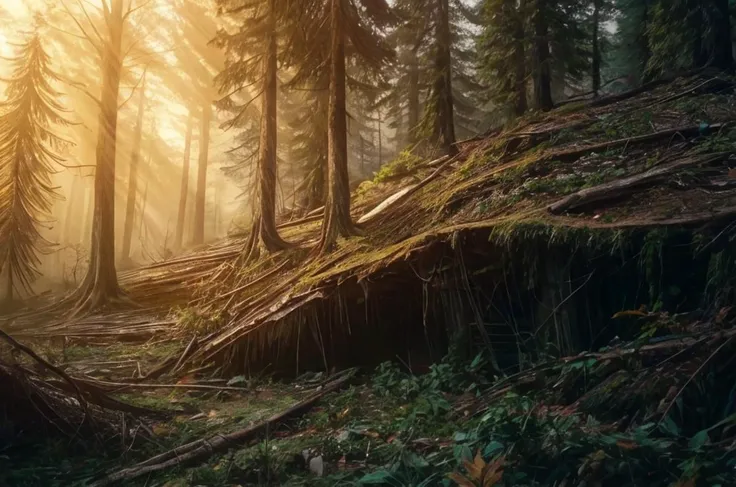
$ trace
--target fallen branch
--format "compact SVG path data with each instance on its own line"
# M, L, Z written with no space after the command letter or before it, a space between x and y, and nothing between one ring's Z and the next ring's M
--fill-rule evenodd
M446 156L431 162L441 164L433 173L416 185L405 188L389 197L372 210L360 218L357 223L362 224L371 220L388 209L397 205L424 187L437 178L446 167L457 159Z
M550 160L573 161L589 153L609 150L620 147L649 142L664 138L671 137L678 134L686 137L696 135L704 135L711 132L720 130L724 124L720 123L711 125L705 129L700 126L690 126L674 128L656 132L640 136L625 138L589 145L565 151L556 151L548 153L544 158Z
M204 461L216 452L226 450L235 444L240 444L262 433L270 430L283 421L294 416L304 413L317 403L322 397L341 388L354 376L356 370L354 369L342 377L326 386L320 391L311 395L290 408L274 415L262 422L241 430L224 435L216 435L206 439L200 439L151 458L135 466L112 473L91 485L95 487L101 487L117 482L124 481L128 482L139 477L180 465Z
M685 168L701 164L708 164L720 161L729 156L731 153L721 153L704 157L691 157L679 160L664 166L658 167L642 173L608 183L581 190L562 199L550 205L547 210L553 214L558 214L600 201L618 197L635 188L656 183L670 175Z
M4 338L13 347L29 356L43 367L60 377L71 386L78 397L80 404L83 408L86 414L88 408L87 403L81 390L77 382L73 379L65 372L58 367L50 363L36 354L33 350L17 341L11 336L4 331L0 329L0 337Z

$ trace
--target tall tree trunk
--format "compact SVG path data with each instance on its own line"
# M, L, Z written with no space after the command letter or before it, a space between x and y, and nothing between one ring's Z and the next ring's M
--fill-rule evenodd
M117 279L115 261L115 175L119 90L122 62L123 0L112 0L110 10L105 15L110 38L102 46L102 75L100 109L98 124L98 136L96 150L96 167L94 183L94 209L90 259L87 274L79 290L79 301L74 313L94 309L119 300L122 294Z
M289 244L282 239L278 233L276 226L277 145L277 99L278 95L277 62L277 44L275 0L269 0L267 43L267 49L263 62L263 86L259 149L259 176L257 188L257 200L255 213L247 250L248 258L255 257L259 254L259 240L267 252L272 252L288 248Z
M715 4L714 7L714 15L712 28L713 32L713 45L712 62L713 66L726 71L732 71L734 66L733 49L731 35L731 24L729 6L729 0L713 0Z
M185 224L187 202L189 187L189 175L191 151L191 145L193 129L193 115L190 110L187 120L183 166L180 187L180 193L175 236L174 248L178 250L183 248L183 239Z
M534 28L533 56L534 72L534 84L535 108L544 111L548 111L553 108L553 104L551 90L551 73L547 18L545 17L547 0L536 0L533 22Z
M449 9L449 0L437 0L437 4L439 16L436 25L437 30L436 34L438 43L435 62L434 102L436 103L436 113L434 133L434 142L439 144L444 152L451 155L455 154L458 150L455 146L454 105L452 89L452 71L451 40Z
M377 133L378 137L378 170L382 167L383 160L382 143L382 122L380 108L377 113L377 117L378 131Z
M125 216L121 260L124 264L130 261L130 254L136 203L138 190L138 169L140 157L142 135L145 109L145 72L144 74L139 102L137 118L130 162L126 210Z
M417 51L413 49L411 55L409 66L408 109L408 141L410 145L415 144L418 140L418 136L417 131L420 120L420 93L419 84L420 78Z
M641 84L651 80L651 75L647 69L651 55L651 49L649 43L648 31L650 23L650 0L642 0L642 8L641 17L639 20L640 29L637 29L636 36L634 40L638 65L638 71L635 75L637 84Z
M593 23L592 46L592 88L594 97L597 97L599 93L601 85L601 55L599 38L600 22L600 6L601 0L594 0Z
M527 96L525 35L523 16L526 0L521 0L517 10L515 8L514 29L514 44L515 70L515 114L519 116L525 113L528 109Z
M204 225L206 202L206 192L209 143L210 125L212 114L212 108L210 100L204 100L200 127L198 169L197 188L195 204L193 241L194 245L200 245L204 243L205 239Z
M697 68L705 66L710 59L703 43L703 32L704 28L703 13L704 8L701 4L701 0L688 0L688 20L690 32L692 37L691 42L691 54L693 67Z
M345 38L342 0L331 0L331 38L330 75L328 113L328 189L320 240L318 247L318 252L328 252L335 246L338 236L348 237L359 233L351 218L347 147Z

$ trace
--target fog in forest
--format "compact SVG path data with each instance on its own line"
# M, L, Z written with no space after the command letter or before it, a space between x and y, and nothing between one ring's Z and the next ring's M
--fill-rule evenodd
M12 79L23 43L36 33L49 58L48 68L59 76L49 81L66 124L53 124L48 128L66 142L58 148L60 159L52 164L51 186L55 187L50 210L37 227L48 244L39 254L38 279L29 279L33 293L71 289L79 285L85 274L93 231L96 149L99 139L104 69L104 46L111 41L111 26L105 19L117 2L122 6L121 65L117 110L114 190L115 256L119 271L168 258L227 235L245 231L251 218L249 203L258 146L258 125L234 121L237 117L255 120L260 116L257 85L243 83L228 92L219 89L216 78L228 64L226 52L213 44L219 30L232 32L237 16L218 15L214 3L207 0L123 0L116 2L61 0L5 0L0 9L0 78ZM277 214L291 216L300 211L299 186L306 174L290 156L289 123L299 116L305 92L288 92L288 109L279 128L279 171L277 189ZM351 143L363 146L350 154L351 181L369 178L392 153L388 143L393 130L378 120L360 121L366 125L351 131ZM0 83L0 100L7 99L7 83ZM31 294L17 283L15 293Z

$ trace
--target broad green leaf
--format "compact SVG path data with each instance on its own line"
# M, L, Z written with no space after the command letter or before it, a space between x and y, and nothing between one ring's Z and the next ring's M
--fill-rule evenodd
M692 437L689 442L689 446L691 450L700 450L705 444L709 440L708 431L706 430L702 430Z

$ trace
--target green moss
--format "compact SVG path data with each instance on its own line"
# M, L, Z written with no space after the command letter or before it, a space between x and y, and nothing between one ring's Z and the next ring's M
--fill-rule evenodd
M400 153L394 160L382 166L376 174L373 181L375 185L397 177L408 174L425 159L423 159L407 150Z

